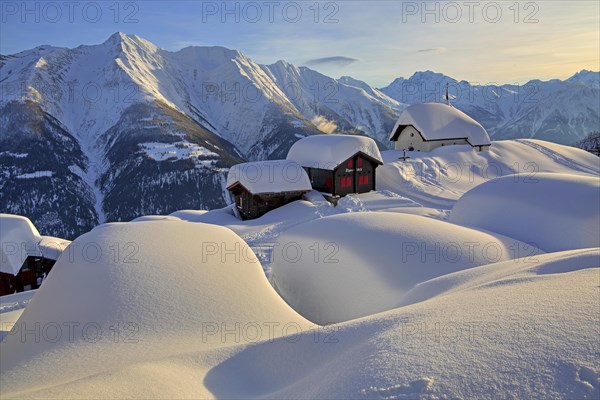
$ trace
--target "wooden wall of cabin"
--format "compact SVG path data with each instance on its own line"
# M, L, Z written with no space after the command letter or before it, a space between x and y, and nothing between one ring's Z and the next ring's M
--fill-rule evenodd
M274 209L278 208L292 201L301 199L304 192L289 192L260 195L253 195L245 190L240 196L243 204L238 208L243 219L255 219Z
M367 158L357 155L345 161L335 169L335 191L334 195L343 196L353 193L365 193L375 189L375 171L377 164Z
M39 288L39 281L45 276L49 274L55 262L54 260L36 257L28 257L25 261L19 272L16 276L8 273L0 273L0 296L31 290Z
M334 172L331 170L320 169L314 168L305 168L309 177L311 184L312 188L320 192L333 194L335 190L334 183Z
M372 161L358 155L355 160L356 172L355 177L355 181L356 193L365 193L375 189L375 171L377 164Z

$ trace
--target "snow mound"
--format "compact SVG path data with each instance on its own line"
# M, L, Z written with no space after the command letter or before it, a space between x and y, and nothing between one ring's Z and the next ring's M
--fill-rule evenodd
M288 306L271 287L253 253L237 235L227 228L211 225L178 221L150 221L106 226L79 237L71 246L75 249L69 257L61 257L44 283L23 313L11 335L7 337L1 352L1 383L4 393L55 385L68 377L73 380L131 363L203 348L215 348L252 341L258 341L283 335L282 326L291 323L303 330L309 324ZM22 332L37 326L41 333L22 336ZM278 323L268 332L264 323Z
M410 106L403 111L394 127L390 136L390 140L392 140L400 127L404 127L410 125L414 126L421 134L425 140L437 140L459 138L466 138L472 146L487 145L491 143L489 136L485 129L476 121L461 111L449 105L438 103L423 103Z
M598 268L591 268L590 257L600 257L600 251L596 249L538 255L535 259L513 260L454 273L454 281L470 286L420 303L322 329L318 335L307 331L293 346L282 340L250 347L236 353L209 371L204 381L216 398L236 398L240 397L314 399L334 398L361 399L492 399L499 398L542 399L596 399L600 393L598 355Z
M509 236L531 244L547 252L583 248L600 247L600 178L560 174L539 173L531 177L506 176L479 185L462 196L455 205L450 216L450 221L462 225L471 226Z
M263 161L243 163L235 165L229 169L226 186L229 188L238 183L254 194L271 193L290 191L311 191L312 187L306 171L294 161L284 160L276 160L272 161Z
M326 134L305 137L294 143L288 152L287 159L294 161L303 167L316 168L332 170L344 161L353 156L357 153L361 152L382 163L382 158L376 143L372 138L352 135Z
M344 321L391 309L401 303L403 296L419 283L453 272L505 260L538 254L539 250L513 239L480 231L417 215L378 212L374 213L353 213L328 217L298 225L281 234L278 239L278 245L273 251L273 260L271 266L271 281L283 298L297 311L308 319L320 325Z

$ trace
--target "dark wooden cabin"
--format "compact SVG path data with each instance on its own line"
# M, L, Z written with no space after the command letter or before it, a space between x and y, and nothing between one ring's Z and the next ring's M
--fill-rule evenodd
M300 200L308 190L300 191L291 191L280 193L279 192L254 194L238 182L226 188L231 192L235 200L235 205L241 218L245 220L254 219L259 217L272 210L296 200Z
M305 167L313 188L318 191L335 196L343 196L353 193L365 193L375 189L376 185L376 176L375 172L377 167L383 163L361 152L358 153L349 158L338 165L332 170L319 168Z
M354 193L365 193L376 189L376 168L383 163L377 144L372 138L356 135L325 134L304 137L293 144L288 153L287 159L295 161L305 169L309 177L312 188L332 197L340 197Z
M312 190L308 176L301 166L292 161L284 160L253 162L234 165L229 172L227 182L227 188L233 196L237 212L241 218L245 220L257 218L272 210L296 200L300 200L304 194Z
M42 257L30 256L26 258L26 259L18 273L15 275L8 273L0 272L0 296L31 290L39 288L43 280L50 272L56 261Z

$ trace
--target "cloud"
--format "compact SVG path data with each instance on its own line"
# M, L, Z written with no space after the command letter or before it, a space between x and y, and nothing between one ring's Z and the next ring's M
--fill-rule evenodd
M440 47L436 48L430 48L420 49L415 52L420 53L426 53L433 52L437 54L445 53L447 50L447 49L443 47Z
M322 132L329 134L333 132L337 129L337 125L334 121L330 121L325 118L324 116L319 115L315 117L314 117L312 121L313 124Z
M358 59L342 56L333 56L331 57L327 57L308 60L306 63L307 65L318 66L328 65L337 66L344 66L349 65L358 61Z

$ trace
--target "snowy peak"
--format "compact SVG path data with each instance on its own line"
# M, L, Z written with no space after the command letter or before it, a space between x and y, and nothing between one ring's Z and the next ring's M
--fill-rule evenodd
M569 78L568 77L567 82L584 85L597 88L600 88L600 72L596 72L584 69L578 72Z
M136 35L129 35L122 32L116 32L107 39L102 45L107 46L119 46L123 49L137 47L142 48L149 52L155 52L160 49L151 42L144 39Z

